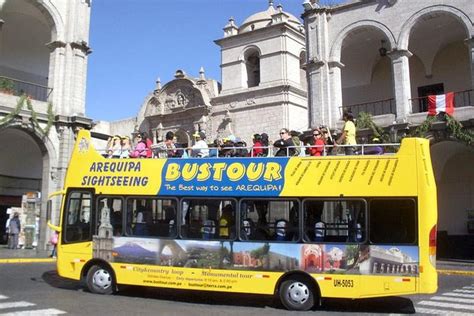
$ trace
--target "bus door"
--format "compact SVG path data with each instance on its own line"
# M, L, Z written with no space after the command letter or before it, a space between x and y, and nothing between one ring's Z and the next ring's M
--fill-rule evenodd
M58 248L58 256L63 264L58 265L58 269L62 269L62 273L74 274L78 273L82 267L92 256L93 251L92 246L93 224L95 221L95 215L93 205L93 196L92 192L81 189L73 189L68 192L65 200L62 221L61 241Z

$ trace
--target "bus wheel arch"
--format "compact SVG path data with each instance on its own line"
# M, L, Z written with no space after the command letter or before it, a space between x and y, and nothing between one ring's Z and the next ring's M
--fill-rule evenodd
M294 271L285 274L279 279L275 287L275 296L279 298L281 302L287 309L304 311L320 305L321 301L321 294L319 286L316 280L308 274L300 271Z
M86 285L90 292L97 294L102 294L107 295L115 293L117 290L116 276L110 264L102 260L91 260L83 267L81 275L83 283Z

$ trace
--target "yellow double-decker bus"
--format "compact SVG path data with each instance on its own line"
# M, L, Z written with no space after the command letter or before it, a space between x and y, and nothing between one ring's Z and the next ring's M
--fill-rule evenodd
M405 138L396 154L375 156L276 157L238 158L105 159L93 148L89 131L80 131L69 166L62 195L60 223L52 228L60 232L57 267L60 276L83 281L92 293L111 294L118 290L120 284L196 290L277 295L286 308L293 310L308 310L325 298L361 298L428 293L437 291L437 273L435 267L437 210L435 185L427 139Z

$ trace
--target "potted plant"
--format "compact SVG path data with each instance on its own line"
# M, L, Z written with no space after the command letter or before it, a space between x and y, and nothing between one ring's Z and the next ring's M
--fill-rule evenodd
M7 94L14 94L15 90L15 86L13 81L9 79L5 78L0 78L0 92Z

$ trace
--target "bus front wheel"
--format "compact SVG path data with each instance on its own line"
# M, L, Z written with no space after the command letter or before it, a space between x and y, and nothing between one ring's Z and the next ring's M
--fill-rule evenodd
M314 293L313 289L308 282L302 279L296 278L294 279L289 279L281 283L279 290L280 298L283 305L289 310L307 311L313 307L315 300Z
M108 295L114 293L114 281L112 272L108 268L98 265L93 265L89 270L87 274L87 286L90 292L97 294L103 294Z

